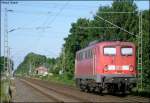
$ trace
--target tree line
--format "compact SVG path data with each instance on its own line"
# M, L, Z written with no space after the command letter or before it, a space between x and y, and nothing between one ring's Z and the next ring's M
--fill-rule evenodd
M31 75L34 74L36 68L40 66L43 66L49 69L50 71L50 69L53 70L51 69L55 67L53 67L56 61L56 59L54 58L47 58L46 56L38 54L32 52L28 54L27 54L24 59L22 63L20 64L19 65L15 71L15 74L25 75L23 76L27 75Z

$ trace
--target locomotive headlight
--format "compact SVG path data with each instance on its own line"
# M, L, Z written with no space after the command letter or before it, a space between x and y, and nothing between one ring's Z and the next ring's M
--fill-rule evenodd
M131 72L135 69L134 68L131 64L129 69Z
M105 71L111 70L115 70L115 65L105 65L104 70Z
M105 64L104 71L108 71L108 66L106 65Z

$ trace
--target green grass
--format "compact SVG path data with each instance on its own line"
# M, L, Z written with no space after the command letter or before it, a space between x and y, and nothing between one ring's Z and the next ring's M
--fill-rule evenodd
M75 86L75 83L73 79L69 79L66 75L54 75L52 76L49 75L45 76L35 76L36 78L40 78L39 79L48 81L56 83L64 84L70 86Z
M59 76L58 74L57 76L53 76L52 78L52 76L48 77L48 80L52 81L56 81L62 84L70 85L71 86L75 86L75 83L73 79L66 78L68 77L64 75Z
M150 88L144 88L142 89L137 89L139 90L135 89L131 92L133 93L131 94L138 96L149 97L150 99Z

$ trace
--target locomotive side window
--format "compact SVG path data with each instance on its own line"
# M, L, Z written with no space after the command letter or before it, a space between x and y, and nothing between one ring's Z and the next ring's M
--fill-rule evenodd
M80 60L84 59L83 58L83 53L81 51L80 56Z
M90 57L91 59L93 55L92 54L92 50L90 50Z
M77 60L80 60L80 53L78 53L77 56Z
M84 59L85 57L85 53L84 52L80 52L78 55L78 59L79 61Z
M79 53L79 60L81 60L81 53Z
M87 59L88 58L87 51L85 51L85 58Z
M87 59L93 58L92 57L92 50L90 48L89 50L83 51L77 54L77 60L82 61L80 60Z
M88 54L87 58L90 58L90 50L88 50Z
M124 55L132 55L133 53L133 48L131 47L122 47L121 50L121 54Z
M81 60L86 58L86 51L83 51L82 54L82 59Z
M76 60L78 60L78 54L76 54Z
M88 59L91 58L92 58L92 50L90 50L92 49L88 50L88 57L87 55Z
M116 48L114 47L104 47L104 55L116 55Z

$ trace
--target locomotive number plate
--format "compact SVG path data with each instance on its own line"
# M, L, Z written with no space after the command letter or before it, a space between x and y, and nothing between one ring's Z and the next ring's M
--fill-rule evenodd
M120 70L118 70L117 73L120 74L123 72Z

